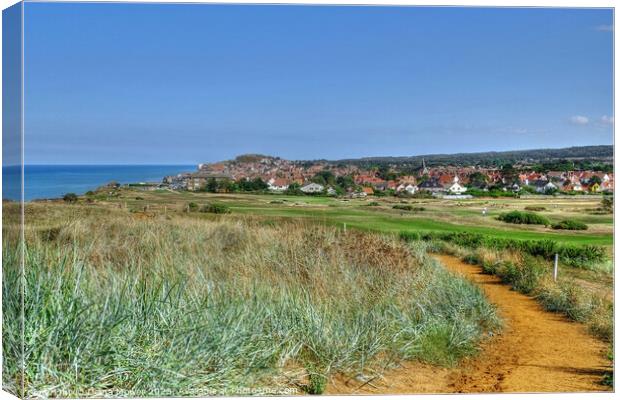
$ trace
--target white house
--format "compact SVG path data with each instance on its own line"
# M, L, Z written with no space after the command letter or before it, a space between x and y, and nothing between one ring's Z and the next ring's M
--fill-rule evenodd
M551 182L548 182L539 180L535 182L535 188L536 192L540 193L544 193L558 189L558 186L557 186Z
M274 191L283 191L287 190L289 186L289 182L285 179L279 178L273 178L268 181L269 189L269 190Z
M553 190L557 190L559 188L556 185L550 182L544 186L544 190L545 192Z
M410 194L414 194L418 191L418 187L415 185L409 184L403 189Z
M447 189L448 192L454 194L459 195L467 191L467 188L459 184L459 180L458 176L455 176L453 182Z
M399 192L405 191L409 194L414 194L418 191L418 187L416 185L410 184L401 184L397 187L396 191Z
M324 190L324 186L316 183L310 183L300 188L300 190L305 193L319 193L323 191Z

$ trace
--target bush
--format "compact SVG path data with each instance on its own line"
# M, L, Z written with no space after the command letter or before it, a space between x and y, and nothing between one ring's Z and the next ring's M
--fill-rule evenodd
M325 375L317 372L311 372L309 378L309 383L306 387L307 394L316 395L323 394L326 388L328 379Z
M540 280L545 272L545 267L532 257L528 257L519 263L509 262L503 262L498 265L495 272L503 281L510 284L514 289L526 294L532 293L538 286Z
M399 234L400 239L408 242L420 240L421 238L420 234L418 232L406 231L401 231Z
M480 265L484 264L478 253L474 252L472 252L465 255L462 259L462 261L468 264L473 265Z
M589 245L583 246L565 245L558 248L558 253L561 260L567 265L579 267L587 266L587 264L604 262L607 256L604 248L597 246Z
M375 201L372 201L368 203L367 206L380 206L380 203Z
M63 196L63 200L68 203L76 203L78 200L78 196L74 193L68 193Z
M580 246L565 244L559 244L552 240L522 240L499 238L476 233L464 232L419 232L420 240L429 241L434 241L439 240L449 242L466 248L473 249L486 248L494 250L510 250L522 252L534 256L540 256L550 261L557 252L562 262L568 265L578 267L583 267L593 263L599 263L605 261L607 257L604 247L589 245ZM401 232L401 239L406 240L407 236L406 232Z
M499 215L498 219L507 223L520 224L550 225L550 223L548 219L532 212L528 212L512 211L513 212L504 213Z
M193 211L197 211L199 207L197 203L193 202L189 202L187 206L187 210L191 212Z
M601 202L601 208L605 211L610 213L613 212L613 196L609 196L611 197L604 197Z
M554 285L550 287L541 288L540 292L537 296L547 311L560 312L565 314L572 320L580 322L585 322L592 313L594 307L593 298L581 288L572 282L566 281L561 281L558 285Z
M573 220L563 220L558 223L552 225L553 230L554 229L571 230L585 230L589 229L587 225L579 221Z
M518 197L518 194L511 191L495 190L497 189L487 191L479 189L473 188L469 188L466 193L475 197L489 197L493 198L508 197L515 198L513 197Z
M417 212L424 211L427 209L424 207L415 207L411 205L407 204L397 204L392 207L394 209L409 211L413 211Z
M222 214L226 214L231 213L231 211L229 207L223 204L214 203L210 203L210 204L203 205L200 210L200 212L207 213Z
M528 211L542 211L546 210L546 207L542 206L526 206L524 209Z

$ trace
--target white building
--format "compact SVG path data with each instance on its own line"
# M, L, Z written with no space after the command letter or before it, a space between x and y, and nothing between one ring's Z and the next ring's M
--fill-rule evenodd
M311 183L301 187L301 189L300 190L305 193L318 193L323 192L324 188L324 186L316 183Z
M540 181L536 181L535 186L535 188L536 192L541 193L546 193L558 189L558 187L554 184L550 182Z
M274 191L283 191L287 190L289 186L289 182L285 179L279 178L273 178L268 181L269 190Z
M406 192L413 195L414 194L418 191L418 187L416 185L410 184L401 184L397 187L396 191L399 192L405 191Z
M467 191L467 188L459 184L459 180L458 176L455 176L454 179L453 183L447 188L448 193L459 195Z

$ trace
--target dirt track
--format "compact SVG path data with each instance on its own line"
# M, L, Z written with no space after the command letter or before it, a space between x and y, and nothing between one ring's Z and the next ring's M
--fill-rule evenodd
M451 256L436 256L449 270L462 274L482 288L490 301L496 305L505 325L503 332L484 342L479 356L464 361L455 369L444 369L417 363L405 363L400 367L385 374L382 380L365 384L356 380L335 379L328 388L328 393L461 393L484 392L577 392L608 391L612 389L600 383L604 373L609 371L609 361L604 357L608 346L591 336L583 325L572 322L560 315L547 312L533 299L512 290L494 276L483 274L480 267L468 265Z

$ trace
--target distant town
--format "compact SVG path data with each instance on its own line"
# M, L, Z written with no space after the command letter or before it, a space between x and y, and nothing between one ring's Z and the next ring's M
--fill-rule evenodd
M131 186L145 190L168 189L178 191L199 191L225 193L238 192L268 192L305 195L318 194L338 196L363 197L373 195L466 197L477 196L514 196L522 194L561 194L614 193L614 178L611 156L599 157L549 158L543 161L531 159L518 160L513 164L496 160L476 161L474 165L463 165L457 154L452 162L441 165L444 161L431 157L433 165L429 165L424 158L408 159L366 159L335 161L296 161L270 156L255 154L246 154L227 161L199 164L196 171L166 177L159 183L140 183Z

